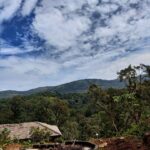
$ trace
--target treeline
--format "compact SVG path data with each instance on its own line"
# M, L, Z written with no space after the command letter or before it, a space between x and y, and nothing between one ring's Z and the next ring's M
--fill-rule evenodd
M150 131L150 66L142 65L132 67L131 65L126 68L118 72L118 78L122 81L126 83L126 88L122 89L113 89L111 88L106 90L102 89L96 85L91 85L87 93L62 94L56 93L41 93L24 97L18 96L14 97L10 99L0 100L0 124L13 123L17 123L33 121L38 121L58 125L63 134L63 139L78 139L87 140L90 138L105 137L109 137L121 135L129 135L142 136L145 132Z

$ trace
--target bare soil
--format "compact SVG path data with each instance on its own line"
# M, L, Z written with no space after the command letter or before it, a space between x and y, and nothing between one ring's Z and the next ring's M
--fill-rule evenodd
M142 140L143 139L138 139L134 137L118 137L116 138L99 139L93 139L89 142L91 142L97 145L100 150L150 150L150 138L146 137L146 138Z

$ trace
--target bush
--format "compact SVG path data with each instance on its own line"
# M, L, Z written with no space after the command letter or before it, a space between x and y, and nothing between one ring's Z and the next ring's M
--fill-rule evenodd
M12 141L11 140L9 136L10 132L8 129L5 129L1 131L0 134L0 146L2 146L6 144L8 144Z
M125 135L131 135L140 137L144 137L142 136L146 133L144 132L150 131L150 126L145 123L144 124L142 123L138 124L132 124L130 128L128 129L127 130L124 134Z
M52 134L49 130L37 128L32 128L30 132L32 141L35 142L49 142L50 140L50 138Z

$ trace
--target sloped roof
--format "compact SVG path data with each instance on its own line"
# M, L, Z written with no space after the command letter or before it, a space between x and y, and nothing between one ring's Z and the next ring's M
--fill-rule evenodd
M53 125L45 124L47 123L37 122L27 122L27 123L11 124L4 124L0 125L0 131L5 130L3 129L8 129L10 132L10 138L14 139L15 138L22 140L25 139L30 139L31 135L30 134L31 128L47 129L51 131L49 132L52 132L52 135L50 136L60 136L62 135L60 131L57 126Z

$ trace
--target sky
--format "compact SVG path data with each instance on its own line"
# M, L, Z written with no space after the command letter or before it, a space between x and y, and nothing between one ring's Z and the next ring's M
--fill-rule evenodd
M135 65L142 63L150 65L150 0L0 0L0 90L17 90L21 91L43 86L52 86L76 80L89 78L108 79L108 80L117 78L116 72L126 67L130 64Z

